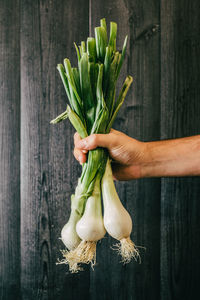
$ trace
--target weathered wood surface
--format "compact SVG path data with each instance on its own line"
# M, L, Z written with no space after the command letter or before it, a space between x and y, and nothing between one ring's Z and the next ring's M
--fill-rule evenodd
M20 58L19 35L20 31L19 24L19 1L10 0L8 1L0 1L0 299L11 299L15 294L15 300L19 300L20 284Z
M134 77L134 82L114 127L140 140L156 140L198 134L200 130L199 116L200 112L200 61L199 57L200 39L200 1L133 0L102 1L60 0L21 1L4 0L0 2L0 64L1 68L0 79L1 84L0 95L0 163L1 167L0 188L0 230L1 234L0 259L0 300L20 299L25 300L45 299L130 300L151 300L195 299L199 298L198 280L200 276L200 266L199 255L200 249L199 220L198 216L199 206L200 178L147 179L116 183L120 197L132 216L134 225L132 237L136 244L146 247L146 251L140 249L142 264L132 262L124 267L120 262L120 257L109 247L116 242L107 236L99 243L97 253L97 265L94 272L87 266L83 273L70 275L66 266L56 266L55 262L60 255L59 250L64 247L59 239L61 227L67 222L70 210L70 196L76 185L80 169L72 154L74 130L68 121L53 126L48 122L65 109L67 98L56 68L57 64L67 57L75 64L76 60L73 43L86 39L89 34L94 36L93 28L99 24L99 19L106 16L107 22L115 20L118 24L118 47L122 47L124 35L128 34L129 40L127 55L120 80L128 73ZM19 37L19 23L22 31Z
M81 273L77 276L66 274L67 270L66 266L56 266L57 258L62 256L59 250L64 248L59 238L61 229L69 217L70 205L70 196L74 190L78 176L78 165L73 157L73 130L68 121L56 126L50 125L50 120L66 109L67 98L58 73L56 69L57 63L62 62L67 55L75 63L74 41L79 41L88 35L89 26L87 20L88 8L87 4L80 10L83 1L76 0L70 1L31 1L23 0L21 4L21 58L21 285L22 299L78 299L80 291L84 299L88 299L89 287L89 272Z
M192 1L186 0L182 1L164 0L161 3L161 115L161 138L165 139L200 134L200 87L199 83L200 77L200 2L197 0ZM200 271L200 261L199 257L200 249L200 223L199 219L200 201L200 178L170 178L162 180L161 203L161 299L165 300L192 299L200 299L199 285Z

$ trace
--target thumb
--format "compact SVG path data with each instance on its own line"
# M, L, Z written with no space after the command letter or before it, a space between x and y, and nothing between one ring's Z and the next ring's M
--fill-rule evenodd
M78 141L76 145L76 148L83 150L92 150L98 147L110 148L114 146L116 142L116 140L115 135L111 132L107 134L93 134L85 138Z

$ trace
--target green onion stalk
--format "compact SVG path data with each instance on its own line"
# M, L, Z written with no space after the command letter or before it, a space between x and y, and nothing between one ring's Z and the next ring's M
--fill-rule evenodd
M127 76L119 93L118 97L116 97L116 86L125 55L127 43L127 37L126 35L121 53L116 50L117 24L114 22L110 22L110 35L108 40L106 21L103 18L100 22L100 26L95 28L95 38L89 36L86 43L82 41L79 47L75 44L78 63L77 67L72 67L69 59L64 59L64 64L58 64L57 68L63 83L69 102L65 111L50 122L55 124L68 118L82 139L89 135L101 133L105 134L109 132L133 80L131 76ZM61 238L67 249L62 251L63 259L57 262L68 264L71 272L77 272L83 263L94 265L96 261L96 242L105 236L106 231L116 239L120 241L117 248L122 256L122 262L129 262L132 257L137 258L139 254L134 244L130 239L130 235L132 228L132 222L130 216L121 203L118 196L113 182L112 175L108 153L105 148L99 148L89 151L87 161L82 167L82 173L79 179L75 192L71 197L71 212L69 220L63 228L61 232ZM101 194L103 195L104 211L104 219L102 215ZM112 215L115 210L116 216Z

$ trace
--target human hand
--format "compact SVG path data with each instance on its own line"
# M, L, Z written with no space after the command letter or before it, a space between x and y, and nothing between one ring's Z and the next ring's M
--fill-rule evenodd
M145 152L145 143L132 138L119 131L111 129L110 133L106 134L93 134L83 139L81 139L78 133L75 133L74 138L74 146L75 144L74 153L75 158L82 164L87 161L87 152L94 149L98 147L102 147L107 148L109 154L113 161L112 162L113 175L115 179L120 180L128 180L142 177L141 170L141 166L144 160Z

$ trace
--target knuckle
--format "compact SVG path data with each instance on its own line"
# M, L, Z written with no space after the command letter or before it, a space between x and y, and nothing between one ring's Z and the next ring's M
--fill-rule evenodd
M95 147L96 147L98 142L98 138L97 134L92 134L91 137L91 145Z
M120 143L121 139L117 133L113 132L111 132L110 134L109 132L110 138L110 145L115 146Z

